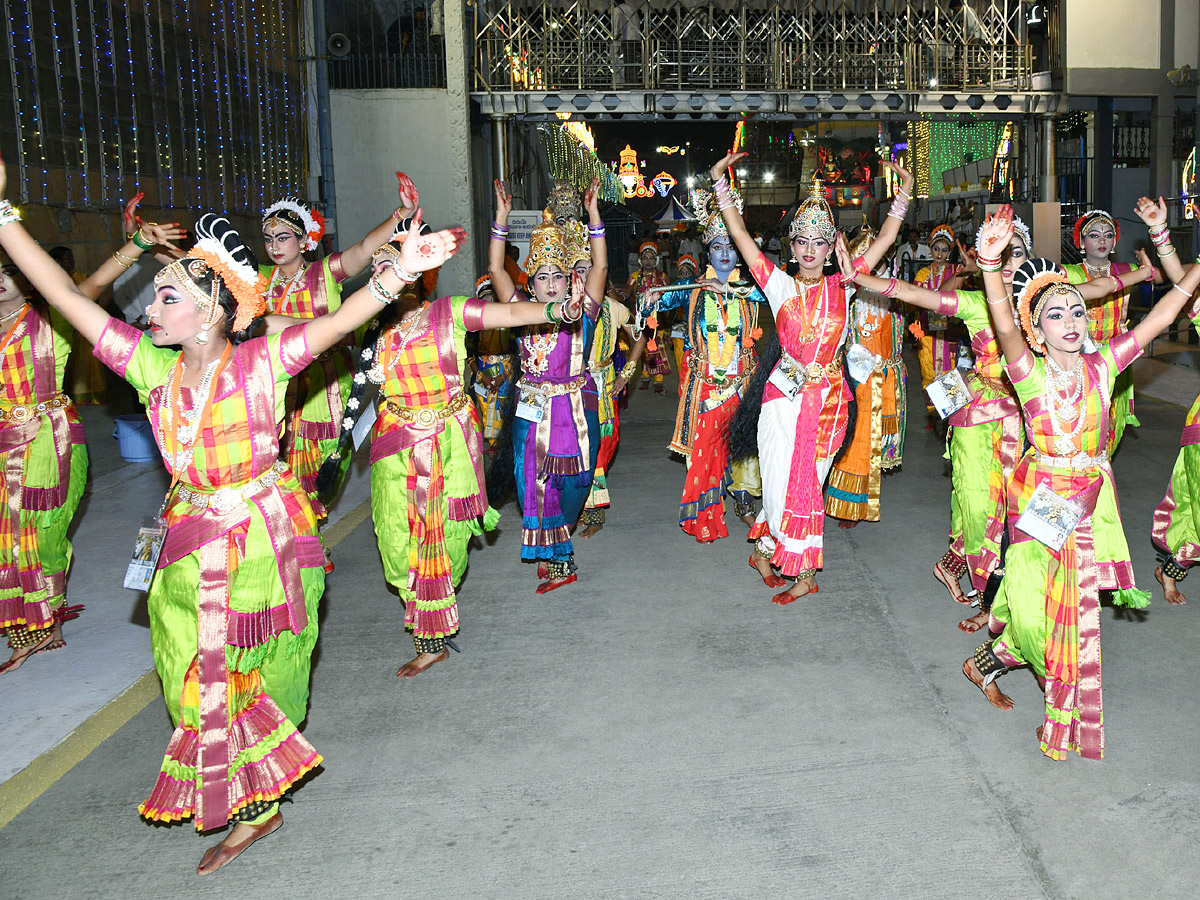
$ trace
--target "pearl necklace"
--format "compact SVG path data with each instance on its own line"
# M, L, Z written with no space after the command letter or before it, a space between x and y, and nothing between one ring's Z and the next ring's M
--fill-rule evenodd
M169 428L172 423L172 409L177 407L182 421L176 429L176 443L177 449L174 455L174 467L176 471L187 466L197 434L198 417L202 411L202 407L184 408L182 398L182 380L186 370L186 363L180 362L178 379L173 378L172 382L168 385L164 427ZM193 398L200 397L207 398L220 358L211 361L206 367L199 384L193 393Z
M267 298L271 311L274 312L285 308L290 296L298 290L308 269L308 264L304 263L286 282L276 280L280 268L276 266L266 292ZM274 293L278 287L283 287L283 292L277 299Z
M1047 391L1051 413L1051 425L1054 436L1053 448L1058 456L1071 456L1076 450L1075 439L1081 432L1086 415L1079 402L1082 395L1083 379L1083 364L1082 353L1078 356L1076 366L1072 372L1065 372L1047 353ZM1064 423L1075 417L1075 424L1069 433L1063 430Z
M1098 267L1094 267L1084 259L1084 266L1088 276L1089 280L1094 280L1102 277L1106 277L1110 274L1111 266L1111 262L1107 262Z
M15 317L24 310L28 303L24 302L11 312L0 317L0 325Z

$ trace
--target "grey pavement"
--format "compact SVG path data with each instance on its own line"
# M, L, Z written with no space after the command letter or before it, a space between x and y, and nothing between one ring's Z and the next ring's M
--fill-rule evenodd
M1192 708L1197 601L1172 609L1160 597L1143 613L1103 610L1106 760L1051 762L1036 749L1041 702L1032 677L1012 672L1003 683L1018 705L1008 714L990 707L959 669L979 640L954 629L964 612L929 575L945 544L949 488L936 439L923 429L919 391L912 390L904 468L883 483L883 521L844 532L829 520L820 593L780 608L747 564L749 545L731 514L734 537L699 546L675 524L684 468L665 451L674 415L674 395L635 394L610 482L614 505L604 532L579 545L580 583L538 598L533 567L518 562L519 517L510 503L497 535L475 549L460 595L463 652L412 681L397 682L394 669L411 656L398 601L386 592L369 522L339 544L323 610L307 735L326 761L284 807L285 827L216 875L199 879L194 865L215 836L198 837L191 825L149 826L135 812L153 783L171 728L161 701L150 704L0 831L6 898L194 896L230 891L289 897L670 898L945 897L1078 898L1195 896L1199 729ZM1174 461L1184 410L1143 393L1137 407L1144 426L1128 437L1114 467L1140 586L1153 586L1149 523ZM1178 371L1139 370L1139 382L1175 383ZM1178 382L1177 398L1187 404L1196 389L1194 370Z

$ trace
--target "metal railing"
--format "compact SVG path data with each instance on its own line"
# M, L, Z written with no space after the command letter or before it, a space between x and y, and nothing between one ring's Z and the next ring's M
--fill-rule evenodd
M619 4L583 0L484 2L474 5L475 90L487 92L587 90L909 91L946 90L1028 90L1033 73L1033 55L1025 34L1025 6L1020 0L970 0L952 13L947 3L926 0L781 0L777 2L719 3L690 0L652 0Z
M442 4L426 1L392 0L375 4L331 3L326 4L326 26L329 37L329 57L328 68L331 88L374 89L379 88L426 88L446 86L446 74Z

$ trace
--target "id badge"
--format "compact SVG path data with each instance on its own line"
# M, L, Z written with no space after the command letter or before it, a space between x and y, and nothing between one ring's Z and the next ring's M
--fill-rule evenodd
M718 370L710 361L708 365L708 376L711 378L727 378L738 372L740 363L740 356L741 350L740 341L734 345L730 361L726 368L722 371Z
M932 380L926 388L926 392L932 404L942 419L946 419L954 413L970 404L973 398L971 392L966 383L961 370L956 368Z
M780 368L777 367L769 377L768 382L773 385L790 400L794 399L801 389L799 385Z
M1016 523L1017 528L1056 552L1060 551L1067 538L1083 516L1085 511L1083 506L1054 492L1043 482L1038 485Z
M547 397L538 391L520 391L515 411L516 416L531 422L538 423L542 421L548 401Z
M372 403L367 405L363 413L356 422L352 432L352 437L355 449L359 449L371 433L378 416L376 404Z
M943 331L947 330L949 322L947 316L943 314L930 313L928 320L930 331Z
M487 387L480 381L476 381L473 389L475 394L486 400L490 393Z
M136 537L135 546L123 583L124 588L147 592L152 582L167 533L166 521L159 517L149 517L144 519Z

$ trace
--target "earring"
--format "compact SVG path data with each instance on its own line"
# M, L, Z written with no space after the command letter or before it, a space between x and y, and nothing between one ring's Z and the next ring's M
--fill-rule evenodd
M201 346L206 345L209 341L209 336L207 327L202 327L202 330L197 333L193 339L196 344Z

